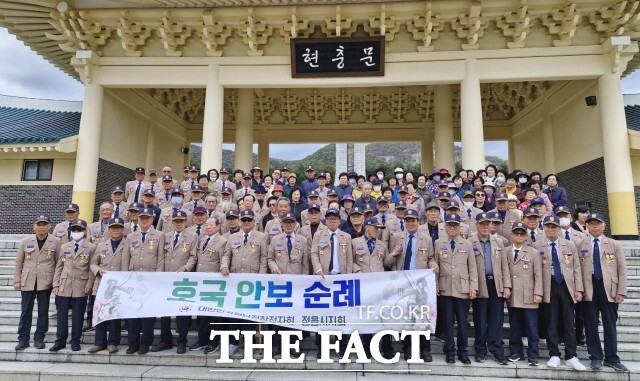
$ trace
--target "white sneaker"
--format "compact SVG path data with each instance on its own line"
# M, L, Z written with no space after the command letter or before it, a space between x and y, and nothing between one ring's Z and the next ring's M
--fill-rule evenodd
M238 354L240 348L239 345L229 344L229 356L232 356Z
M560 358L557 356L552 356L547 362L547 366L549 367L556 368L560 363Z
M526 337L522 337L523 348L524 347L528 347L528 338Z
M565 361L565 364L572 367L576 370L578 371L582 371L586 370L586 367L581 363L577 357L574 357L570 359Z

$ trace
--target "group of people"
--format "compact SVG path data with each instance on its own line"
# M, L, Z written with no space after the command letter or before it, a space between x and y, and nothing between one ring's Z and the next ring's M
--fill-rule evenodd
M454 177L445 169L415 175L398 168L387 178L381 168L367 177L353 173L340 173L334 185L328 172L317 173L312 165L305 167L305 180L301 182L286 167L266 175L257 166L247 173L236 170L232 179L227 167L201 174L196 166L186 167L181 181L173 177L171 167L163 168L161 177L156 170L135 169L135 179L111 189L111 200L101 203L98 222L80 220L79 205L68 203L65 220L52 229L49 215L36 215L33 234L23 239L16 257L14 287L22 293L22 307L16 351L29 347L32 315L35 299L39 309L33 346L44 349L51 291L56 295L57 333L52 352L66 347L68 336L68 314L71 309L71 350L79 350L86 310L86 330L91 328L93 301L102 278L107 271L248 273L297 274L326 277L337 274L432 269L436 274L438 313L435 336L443 341L447 363L471 364L468 349L467 322L470 306L473 312L475 362L485 362L489 353L502 366L526 357L530 366L539 366L539 340L546 339L550 368L559 366L563 342L565 364L577 370L587 369L577 357L577 345L587 345L592 370L607 366L619 371L626 371L617 354L616 324L618 305L623 302L627 291L625 258L620 243L604 235L606 218L582 205L572 210L567 206L567 195L555 175L528 174L517 170L507 174L490 165L480 171L460 170ZM95 344L88 352L118 352L123 325L128 332L127 354L163 351L174 347L170 317L160 317L160 340L153 346L155 318L109 320L95 326ZM191 317L177 316L177 353L199 350L212 354L220 350L218 338L210 339L211 324L226 323L222 329L238 329L233 319L203 316L197 318L198 340L187 347ZM430 339L420 338L420 358L432 362ZM504 303L508 306L509 357L503 345ZM388 359L397 355L390 338L381 342L381 353ZM401 342L405 360L411 357L411 341ZM240 345L232 337L228 353L237 354ZM280 342L276 334L273 353L280 353ZM604 351L599 334L600 320L604 331ZM341 357L345 344L333 355Z

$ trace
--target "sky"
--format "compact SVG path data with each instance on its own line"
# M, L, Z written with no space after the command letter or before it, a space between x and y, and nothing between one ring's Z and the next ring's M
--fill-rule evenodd
M34 98L82 101L84 89L80 82L72 78L42 58L19 41L4 28L0 28L0 94ZM270 144L270 156L274 158L285 158L289 160L301 159L321 148L325 144ZM633 94L640 93L640 69L622 80L622 89L624 94ZM485 142L485 153L506 159L508 155L506 142L502 141ZM224 148L233 150L234 144L225 144ZM257 145L253 146L254 153L257 153Z

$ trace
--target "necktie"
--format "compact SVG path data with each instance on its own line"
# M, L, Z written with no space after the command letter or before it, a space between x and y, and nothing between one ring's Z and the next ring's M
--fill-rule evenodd
M191 189L193 189L195 184L194 185L194 180L192 180L191 183Z
M450 242L450 246L453 253L455 250L456 245L455 240L451 240Z
M170 200L170 193L166 192L168 193L165 193L165 200L168 201Z
M335 242L334 242L336 235L335 233L332 233L330 237L331 243L331 253L329 267L329 269L330 273L333 269L334 265L334 260L333 260L335 248Z
M600 256L600 252L599 245L598 246L599 239L597 237L595 240L594 238L593 251L593 259L594 277L598 280L602 280L603 278L601 263Z
M536 241L536 237L535 232L533 229L530 234L532 242L535 242Z
M403 270L409 270L410 268L411 259L412 255L412 247L413 235L409 235L408 238L405 254L403 266Z
M208 217L212 217L213 213L213 211L209 211L208 213Z
M75 251L73 252L77 253L79 249L79 245L76 241L75 246Z
M140 233L142 234L142 242L144 243L146 240L146 235L147 233L145 232Z
M114 213L114 218L118 218L119 216L119 204L117 205L116 206Z
M515 253L514 256L514 262L517 261L519 252L521 250L516 249L514 253Z
M468 218L471 218L471 213L472 213L471 209L469 209L467 210Z
M383 214L382 217L382 221L383 225L386 225L386 214Z
M226 181L223 181L222 184L222 188L223 190L226 186Z
M198 201L196 201L198 200L194 201L194 206L193 204L194 210L197 206L198 208Z
M196 231L197 235L199 236L201 233L201 226L197 226Z
M539 222L539 226L538 227L539 229L543 229L543 227L542 222Z
M403 232L404 230L404 221L402 220L400 220L400 227Z
M558 284L562 283L563 278L561 270L560 262L558 256L558 254L555 243L551 243L551 250L552 262L554 273L554 281Z
M155 189L155 184L151 184L151 189L154 194L155 194L155 190L154 187Z
M371 255L373 253L375 249L375 240L373 239L367 239L368 248Z
M133 231L136 232L138 229L138 225L136 225L138 224L134 225Z
M71 240L71 235L70 237L71 231L71 227L72 223L70 222L69 221L68 228L68 235L67 233L68 237L68 240Z
M568 230L565 230L565 238L566 240L570 240L570 234Z
M179 233L176 233L175 236L173 243L173 244L174 249L177 245L179 238Z
M245 196L248 195L248 188L245 188L245 193L244 194Z
M289 256L291 255L292 247L292 245L291 238L293 238L289 235L287 235L287 248Z
M204 244L203 249L203 250L207 248L208 244L210 241L211 237L207 237L207 238Z
M141 188L141 182L138 182L137 188L136 189L134 202L139 202L139 196Z
M244 234L244 245L246 245L248 241L248 238L249 234Z

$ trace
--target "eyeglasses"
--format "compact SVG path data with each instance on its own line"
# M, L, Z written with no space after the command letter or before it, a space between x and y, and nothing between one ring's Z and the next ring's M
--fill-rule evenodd
M475 194L476 197L485 197L485 195L483 194L477 193L479 194Z

